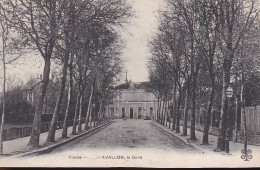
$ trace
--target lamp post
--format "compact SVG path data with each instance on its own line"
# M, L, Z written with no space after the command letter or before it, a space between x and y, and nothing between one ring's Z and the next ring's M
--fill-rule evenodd
M240 129L241 114L241 110L240 106L241 108L241 103L239 99L240 99L240 95L238 93L236 96L236 110L235 114L236 112L235 117L235 136L234 141L237 142L237 138L238 132Z
M226 90L226 94L228 102L227 118L226 123L227 128L226 129L225 147L225 152L228 153L229 153L229 142L231 137L230 120L230 113L231 115L230 106L230 99L233 95L233 90L231 86L229 86Z

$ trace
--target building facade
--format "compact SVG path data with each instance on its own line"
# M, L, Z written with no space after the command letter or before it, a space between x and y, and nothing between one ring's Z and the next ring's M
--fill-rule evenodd
M112 91L113 95L113 102L110 106L110 114L112 118L121 118L125 117L129 119L143 119L148 118L153 119L155 115L156 111L156 104L157 100L155 95L151 92L149 86L149 82L145 82L135 83L131 81L126 81L125 83L115 87Z
M32 79L27 82L22 89L23 91L23 95L24 99L33 106L35 107L38 101L39 94L40 90L41 83L42 81L42 77L38 78L40 79ZM55 109L58 92L58 87L56 83L50 79L49 82L44 100L42 114L53 114L53 113ZM34 114L33 112L32 114Z

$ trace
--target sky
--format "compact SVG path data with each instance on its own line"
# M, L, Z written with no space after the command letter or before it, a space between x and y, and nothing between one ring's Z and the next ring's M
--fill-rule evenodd
M122 50L122 55L121 57L124 61L125 70L127 70L128 76L128 80L132 79L131 80L135 82L148 81L148 75L147 64L149 55L150 55L148 46L147 45L149 39L153 36L156 31L158 25L157 18L157 12L163 5L164 0L128 0L130 4L132 4L135 17L131 18L128 24L122 29L120 31L121 38L123 39L127 46ZM22 84L28 81L32 77L39 77L43 70L43 59L36 53L24 56L17 61L12 64L7 66L7 84ZM0 68L0 84L2 84L2 68ZM125 79L125 72L121 79L122 83ZM0 89L2 89L1 85Z
M158 24L157 17L157 12L163 5L163 0L133 0L133 9L135 12L135 16L128 25L126 29L122 32L122 37L126 42L126 47L123 51L122 55L122 59L125 60L125 68L128 74L128 80L130 79L135 82L148 81L148 71L147 66L148 58L150 54L149 52L148 43L149 39L153 36L156 31Z

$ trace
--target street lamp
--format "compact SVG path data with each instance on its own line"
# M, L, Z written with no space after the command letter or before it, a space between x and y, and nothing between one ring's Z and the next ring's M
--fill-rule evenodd
M229 86L226 90L226 92L227 98L231 98L233 95L233 90L231 86Z
M226 124L227 126L226 132L225 145L225 152L228 153L229 153L229 141L231 137L230 121L230 113L231 115L230 106L230 99L233 95L233 90L231 86L229 86L226 90L226 94L228 102L227 118Z

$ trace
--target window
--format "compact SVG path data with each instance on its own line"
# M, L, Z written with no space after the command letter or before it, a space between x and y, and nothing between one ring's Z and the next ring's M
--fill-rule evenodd
M122 107L122 117L125 117L125 107Z
M114 116L114 107L111 107L111 116Z
M138 107L138 118L142 118L141 111L142 111L142 107Z
M150 116L154 115L153 114L153 107L150 107Z

